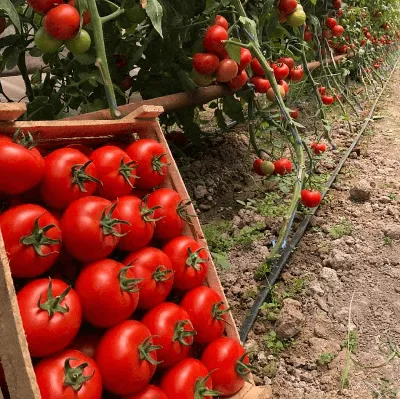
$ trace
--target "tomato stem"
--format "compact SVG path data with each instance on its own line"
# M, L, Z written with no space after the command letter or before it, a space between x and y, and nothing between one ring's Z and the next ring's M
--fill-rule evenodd
M169 280L173 277L175 272L171 269L167 269L164 265L159 265L152 275L153 280L154 280L157 282L164 282Z
M95 182L99 184L103 183L98 179L94 177L89 175L86 173L86 169L93 161L89 160L84 164L79 164L75 165L71 168L72 180L72 185L77 184L81 192L87 192L86 188L84 187L84 183L87 182Z
M198 265L200 264L208 261L210 259L200 257L200 252L206 249L202 247L193 252L189 246L188 251L188 257L186 261L186 266L191 267L193 267L196 271L200 271L201 269L202 268Z
M247 381L248 377L252 370L255 371L255 367L251 365L244 362L244 360L248 355L247 351L237 360L235 368L236 373L241 377Z
M153 337L151 335L150 337L146 338L144 342L138 347L140 360L146 360L153 365L156 366L161 363L162 363L162 361L158 361L151 356L150 356L152 351L153 352L163 348L161 345L153 345L152 341Z
M220 396L220 392L213 390L208 389L206 385L208 379L209 379L212 372L211 372L204 377L201 377L196 380L194 392L195 394L194 399L203 399L204 397L211 396Z
M131 172L136 169L138 165L136 161L131 161L126 163L125 164L123 159L121 159L120 163L119 172L130 186L132 189L134 186L131 181L132 177L134 179L140 178Z
M107 212L107 207L103 212L101 218L100 225L103 229L103 233L105 236L109 235L113 235L117 237L122 237L129 233L130 232L123 233L119 233L115 230L115 226L119 224L121 224L132 225L127 221L118 219L113 217L112 215L118 203L119 202L115 202L114 204L109 207Z
M212 317L216 320L226 322L225 316L224 318L223 316L228 313L229 313L230 309L229 308L225 309L221 309L221 306L224 306L224 302L223 301L219 301L221 302L214 303L212 307Z
M93 376L95 372L88 376L84 376L83 373L84 369L90 365L87 363L83 363L76 367L75 368L71 367L70 362L72 360L79 360L74 358L66 358L64 365L64 385L72 388L76 393L80 390L85 382L89 381Z
M153 170L157 172L161 175L163 176L164 175L163 168L169 165L169 163L165 162L164 163L161 159L166 156L166 153L164 153L158 156L154 156L152 159L152 166Z
M128 265L120 270L117 275L120 282L120 285L121 291L126 292L132 293L139 292L140 290L139 284L143 281L143 279L137 278L128 278L126 275L127 271L133 267L134 266Z
M189 224L192 224L190 218L192 217L196 217L196 215L189 214L187 208L192 204L191 200L187 199L188 200L181 200L178 205L176 210L179 216Z
M70 311L68 305L65 305L65 307L61 306L61 302L65 299L72 287L68 286L59 296L54 297L52 291L52 281L49 276L49 283L46 300L44 303L41 303L42 295L40 295L38 302L38 307L42 310L44 310L48 312L49 317L52 317L55 313L59 313L64 314Z
M145 222L156 222L164 218L166 216L162 216L158 218L152 218L150 215L154 214L155 210L163 208L159 205L149 208L147 205L147 201L148 195L146 195L143 199L140 204L140 213L142 217Z
M188 320L179 320L175 325L174 332L173 341L179 341L182 345L186 346L190 346L193 342L193 338L192 337L196 335L198 333L197 332L193 330L193 328L192 323ZM190 330L185 330L185 325L189 325L192 329ZM186 338L191 338L189 343L186 339Z

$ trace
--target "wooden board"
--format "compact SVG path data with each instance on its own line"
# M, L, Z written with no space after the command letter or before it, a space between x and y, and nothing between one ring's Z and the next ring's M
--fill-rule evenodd
M5 121L14 121L24 114L26 110L26 104L20 103L0 103L0 120Z
M164 111L160 106L143 106L121 120L109 121L60 121L38 122L0 122L0 131L10 135L19 127L22 131L40 133L40 144L60 145L66 142L73 143L85 141L89 143L107 140L119 136L137 133L140 138L151 138L160 142L165 147L169 165L169 173L164 186L173 188L185 199L189 197L185 186L161 129L156 118ZM8 261L0 234L0 259L1 263L0 282L0 337L2 344L0 348L0 357L2 361L12 399L40 399L34 375L25 337L23 332ZM269 387L255 387L251 375L249 381L242 390L230 399L268 399L272 397ZM208 262L208 272L206 284L216 290L226 303L225 295L211 257ZM200 242L202 246L207 247L204 235L197 217L192 217L192 224L185 227L184 234L191 236ZM239 340L239 335L232 315L229 311L226 332L228 336ZM195 215L194 207L190 205L188 212Z

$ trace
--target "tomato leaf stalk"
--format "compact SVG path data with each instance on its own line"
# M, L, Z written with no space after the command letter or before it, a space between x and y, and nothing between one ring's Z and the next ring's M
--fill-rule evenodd
M87 192L86 188L84 187L84 183L87 182L95 182L99 184L103 183L98 179L94 177L89 175L86 173L86 169L93 161L89 160L91 161L87 161L84 165L80 164L75 165L71 168L72 180L72 185L77 184L81 192Z
M244 353L236 362L235 369L236 373L245 380L247 381L248 378L251 372L255 370L255 367L251 365L244 362L244 360L248 355L248 353Z
M132 188L134 187L131 181L132 178L136 179L139 178L139 177L132 173L137 167L138 166L136 162L137 161L131 161L126 163L125 164L123 159L121 159L119 170L119 172L130 186Z
M110 112L113 119L120 117L121 114L117 107L116 98L113 85L110 74L107 58L102 24L103 22L99 14L98 9L96 4L96 0L87 0L87 2L91 16L91 22L93 29L93 34L97 57L96 64L102 76Z
M132 293L139 292L140 288L138 287L139 283L143 281L143 279L129 278L126 275L127 271L133 267L129 265L120 270L118 273L118 278L120 283L120 287L122 292L127 292Z
M191 219L189 218L194 217L197 215L190 214L187 208L193 203L188 199L186 200L184 200L180 201L178 205L176 210L178 215L189 224L192 224Z
M48 312L49 317L52 317L55 313L59 313L64 314L70 311L68 305L62 306L61 302L65 299L72 287L68 286L59 296L54 297L52 291L52 281L49 277L49 283L46 300L44 303L41 303L42 295L40 295L38 302L38 307L42 310L44 310Z
M166 153L164 153L158 156L154 156L151 161L153 170L161 175L164 175L163 168L169 165L169 163L168 162L164 162L163 163L162 158L166 156Z
M174 329L173 341L179 341L182 345L186 346L190 346L193 342L193 338L197 333L197 332L193 330L193 329L192 323L188 320L181 320L177 322L176 323ZM185 325L189 325L192 329L190 330L185 330ZM192 338L191 342L187 342L186 338Z
M206 258L202 258L200 255L200 252L206 249L202 247L193 252L190 247L189 249L188 247L188 257L186 261L186 265L193 268L197 271L201 271L201 267L198 265L205 262L206 262L210 259Z
M224 306L224 302L223 301L219 301L221 302L214 303L212 307L212 317L216 320L220 321L227 322L225 318L223 316L228 313L229 313L230 309L229 308L225 309L221 308L221 306Z
M89 366L88 363L83 363L76 367L71 367L70 362L72 360L78 360L73 358L66 358L64 366L64 385L72 388L76 393L80 390L85 382L89 381L94 375L94 370L91 375L87 376L83 376L84 369Z
M220 392L213 390L208 389L206 385L207 380L209 379L212 372L209 373L209 374L204 377L201 377L197 379L195 384L194 391L194 399L203 399L204 397L211 396L220 396Z
M128 221L122 220L115 218L113 218L113 213L118 203L118 201L111 206L103 211L101 218L100 225L103 229L103 233L105 236L109 235L113 235L117 237L122 237L129 233L129 232L124 233L120 233L115 230L115 226L119 224L122 224L131 225Z
M21 237L20 242L25 245L29 246L29 245L33 246L34 250L35 250L36 254L42 257L47 257L57 252L53 251L46 254L43 254L42 250L42 246L58 244L62 241L59 239L54 239L46 236L46 232L54 228L58 229L57 226L53 224L50 224L43 227L39 226L39 216L35 221L31 235L27 236Z
M147 199L148 195L141 201L140 206L140 213L144 221L149 223L152 222L156 222L164 218L164 216L158 217L160 218L155 218L151 217L157 209L161 209L163 207L159 205L149 208L147 205Z
M37 146L38 142L38 138L34 139L31 133L28 132L27 134L23 133L20 129L17 129L13 136L13 141L17 144L21 145L27 149L31 149Z
M151 356L151 353L160 349L162 349L162 345L153 345L152 339L153 337L151 336L147 338L146 338L140 346L138 347L139 355L140 360L145 360L152 364L152 365L156 366L161 363L162 363L162 361L158 361Z
M152 275L153 280L157 282L157 283L162 282L168 281L169 280L173 277L175 272L171 269L167 269L164 265L159 265Z

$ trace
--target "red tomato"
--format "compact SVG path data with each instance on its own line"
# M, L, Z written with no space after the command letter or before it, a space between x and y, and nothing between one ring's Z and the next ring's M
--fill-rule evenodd
M279 8L280 12L286 15L292 14L296 9L297 7L297 1L295 0L280 0L279 3Z
M64 236L64 244L69 253L75 258L83 262L92 262L107 257L116 247L120 238L121 232L121 224L126 224L127 222L122 220L116 219L114 214L116 205L105 199L98 197L91 196L74 201L65 211L61 221L61 226Z
M238 66L237 64L234 60L230 59L225 59L220 62L217 72L217 81L220 82L227 82L233 79L238 73Z
M103 378L103 384L105 388L112 393L120 395L128 395L140 392L148 385L155 372L158 361L158 354L162 350L155 341L160 338L151 336L150 330L140 322L132 320L127 320L106 331L98 346L95 360L99 367Z
M331 30L329 29L325 29L323 32L323 37L327 39L331 39L333 36L333 34Z
M26 204L13 207L0 215L0 226L3 236L5 247L8 257L12 275L18 278L29 278L39 276L51 268L57 260L61 247L61 233L59 221L54 217L45 209L37 205Z
M275 170L274 169L274 174L285 175L291 173L292 169L292 164L290 160L286 158L282 158L274 162Z
M304 75L304 71L302 66L300 65L299 65L295 67L290 71L290 77L293 81L298 82L302 80Z
M158 360L162 361L158 367L161 368L167 368L174 365L186 357L194 340L193 337L196 333L193 328L192 323L187 312L179 306L170 302L164 302L148 311L143 318L142 322L150 331L154 336L153 340L155 345L160 345L161 347L157 353Z
M124 91L126 91L132 88L133 83L132 78L128 73L127 75L125 75L123 79L119 82L119 87Z
M146 201L134 196L122 196L114 202L117 204L114 212L114 216L119 219L129 222L129 225L125 224L121 225L121 234L123 234L118 243L118 248L125 251L135 251L148 245L153 237L155 226L155 222L154 213L157 208L149 208L146 203Z
M40 361L34 368L34 370L42 399L101 399L102 395L102 378L97 364L89 357L77 350L69 349L58 354Z
M295 63L293 59L294 58L289 57L281 57L279 60L279 62L287 65L290 71L295 65Z
M171 261L164 252L156 248L151 247L147 247L130 254L124 260L124 264L133 264L133 273L135 278L139 279L139 291L140 291L138 307L142 309L149 309L165 301L172 288L174 277L174 272Z
M271 87L271 85L268 79L265 79L261 77L255 76L253 77L252 77L250 81L254 86L257 93L267 93L268 91Z
M25 135L16 135L14 141L8 137L0 135L0 192L11 195L20 194L34 188L42 180L45 169L45 163L43 158L37 149L32 146L33 139L31 135Z
M272 88L269 88L267 92L267 98L271 101L276 101L276 97L274 92ZM286 94L285 88L281 85L278 84L278 89L282 98L285 98Z
M192 238L187 236L178 236L169 241L163 248L163 250L170 259L173 267L175 271L173 287L181 291L187 291L192 289L201 285L205 278L208 270L208 254L200 244Z
M311 32L307 30L307 31L304 32L304 40L307 42L309 42L313 40L313 36L312 32Z
M286 95L289 91L289 84L284 80L280 80L282 81L278 82L280 86L282 86L284 90L284 91Z
M225 17L221 16L222 15L217 15L215 18L214 24L217 25L221 26L226 30L228 30L229 26L228 22Z
M68 40L74 38L78 32L80 24L80 17L79 13L76 8L68 4L61 4L47 12L44 18L44 25L45 29L49 35L58 40Z
M218 392L212 390L213 385L212 378L212 373L210 376L210 372L199 360L192 358L188 358L183 360L165 373L162 378L160 385L162 389L166 394L168 398L191 399L195 398L208 399L212 399L212 396L218 395Z
M286 64L278 62L279 63L274 63L272 64L272 68L274 72L275 77L277 81L285 79L289 74L289 68Z
M334 101L334 96L327 95L323 94L325 95L321 95L321 99L323 103L323 104L328 105L332 104Z
M341 0L333 0L333 7L338 10L339 9L341 8Z
M82 319L82 310L80 301L76 292L69 286L62 281L57 279L51 280L43 278L34 280L23 287L17 294L17 299L23 325L27 340L30 353L32 357L42 357L51 355L65 348L73 341L79 330Z
M49 154L45 159L45 171L41 186L41 194L44 201L49 207L56 209L64 209L75 200L92 195L96 191L98 184L95 165L82 153L76 149L68 148L61 148Z
M243 347L237 340L226 337L222 337L209 344L205 349L201 357L201 361L209 370L213 370L212 376L214 389L219 392L221 396L230 396L235 394L244 386L245 380L250 372L249 366L249 360Z
M250 64L252 60L252 56L250 50L243 48L241 48L240 51L240 55L239 72L240 72L246 69Z
M219 294L214 290L208 287L202 286L194 289L186 293L181 302L180 305L189 314L190 320L192 320L194 329L197 333L194 338L194 343L207 344L222 336L225 329L227 308Z
M258 60L258 59L254 57L251 61L250 65L252 70L254 74L258 76L263 77L265 76L265 72L261 64Z
M240 71L237 76L230 81L228 82L228 86L233 90L238 90L244 86L247 82L248 80L248 76L245 70Z
M125 151L115 146L104 146L93 151L90 157L96 168L96 173L102 184L97 186L97 191L100 196L112 200L118 197L130 194L135 184L136 179L135 170L137 166L136 162L131 159Z
M318 88L318 92L322 95L326 94L326 87L322 86L321 86L319 87Z
M344 27L340 25L336 25L332 30L333 36L338 37L340 37L344 32Z
M169 188L162 188L155 191L149 195L147 203L150 208L158 207L154 213L154 218L156 219L155 236L156 237L162 240L167 240L177 236L181 235L186 221L188 221L191 215L188 215L187 208L190 204L189 200L183 200L179 193Z
M62 1L64 0L27 0L28 4L32 7L35 12L44 14L46 13L52 8L64 2Z
M326 18L325 23L325 24L328 28L333 29L337 24L337 23L336 19L330 17Z
M85 9L84 13L83 11L83 24L84 26L90 23L91 21L91 15L88 9ZM76 0L69 0L68 3L69 4L74 7L76 6L75 1Z
M75 149L79 151L88 157L90 157L90 156L93 151L93 149L85 145L81 144L69 144L71 145L68 145L64 148L70 148Z
M311 147L316 155L318 155L326 151L326 145L323 143L318 143L313 142L311 145Z
M136 174L138 177L136 184L137 188L151 189L162 184L164 181L168 173L166 152L162 145L155 140L151 139L142 139L133 143L126 148L126 152L131 159L137 162Z
M81 301L83 314L84 319L96 327L103 328L109 328L131 317L137 306L139 299L139 290L138 286L139 280L135 278L132 268L126 267L122 264L111 259L103 259L96 262L91 263L84 268L79 275L75 285L75 289Z
M168 398L164 392L158 387L154 385L148 385L145 389L136 394L124 396L120 399L168 399Z
M293 119L297 119L299 116L299 111L300 110L297 109L293 110L290 114L290 115Z
M253 162L253 171L259 175L264 175L261 172L261 168L260 168L263 161L263 159L259 159L261 158L257 159Z
M301 203L306 207L313 208L319 205L322 199L322 196L320 192L316 190L302 190L301 193Z
M71 349L75 349L81 352L90 358L94 359L97 349L99 343L101 338L101 334L96 329L96 332L86 331L80 331L78 335L74 340L70 346Z
M213 53L217 55L225 51L225 47L223 41L228 40L228 34L225 28L221 26L216 24L208 28L203 39L203 46L207 52Z
M201 74L206 75L210 75L214 74L217 70L219 66L219 59L215 54L207 53L196 53L193 58L192 64L194 69Z

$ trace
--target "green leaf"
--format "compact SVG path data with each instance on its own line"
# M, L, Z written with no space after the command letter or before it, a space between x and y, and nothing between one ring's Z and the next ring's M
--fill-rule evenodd
M229 262L226 254L211 252L212 257L216 264L225 270L229 270L231 266Z
M3 55L3 56L5 63L5 65L6 69L10 70L14 68L18 63L19 53L19 48L17 47L8 47L4 50Z
M158 0L147 0L147 3L145 9L147 14L151 21L153 26L162 38L165 36L163 36L162 27L163 9L161 5Z
M257 42L258 41L257 34L257 26L255 21L249 18L241 16L239 19L248 33L251 37L251 39Z
M14 6L11 1L12 0L1 0L0 5L0 9L3 9L7 14L12 22L15 26L18 31L20 32L22 31L21 26L21 22L18 14Z
M228 96L223 99L223 112L233 120L235 120L240 123L244 123L245 121L241 102L234 97L232 96Z
M231 59L232 59L238 63L239 65L240 61L241 47L235 44L230 43L226 43L225 46L225 48L229 55ZM233 39L231 40L239 43L241 42L237 39Z

